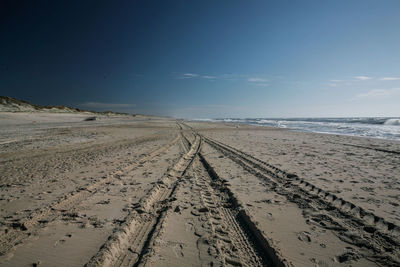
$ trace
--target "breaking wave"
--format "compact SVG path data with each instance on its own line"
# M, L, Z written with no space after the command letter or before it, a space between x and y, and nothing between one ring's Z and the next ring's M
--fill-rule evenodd
M269 126L283 128L289 128L298 131L345 135L359 136L395 140L400 140L400 118L374 117L365 118L357 117L350 118L243 118L226 118L214 119L211 121L264 126Z
M400 119L389 119L385 121L384 124L385 125L393 125L400 126Z

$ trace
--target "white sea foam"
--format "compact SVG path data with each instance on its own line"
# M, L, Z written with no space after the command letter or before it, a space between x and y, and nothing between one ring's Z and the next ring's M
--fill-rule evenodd
M392 118L374 117L366 118L355 117L351 118L289 118L285 119L263 118L248 118L244 119L234 118L228 118L214 119L217 121L255 125L262 126L268 126L293 129L298 131L313 132L329 134L349 135L396 140L400 140L400 118Z
M400 126L400 119L389 119L385 121L384 124L385 125L391 125Z

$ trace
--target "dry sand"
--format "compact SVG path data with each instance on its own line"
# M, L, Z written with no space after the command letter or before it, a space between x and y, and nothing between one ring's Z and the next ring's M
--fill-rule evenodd
M227 124L186 122L154 117L98 116L97 121L83 121L89 114L15 113L1 112L0 118L0 266L164 266L400 266L400 143L395 141L295 132L274 128Z

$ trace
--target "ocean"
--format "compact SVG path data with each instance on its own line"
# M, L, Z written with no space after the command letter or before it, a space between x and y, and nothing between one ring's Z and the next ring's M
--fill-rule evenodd
M400 140L400 118L374 117L363 118L357 117L350 117L346 118L266 118L244 118L246 119L232 118L206 119L207 121L224 122L228 122L245 124L263 126L270 126L282 128L289 128L298 131L332 134L346 135L376 138L395 140Z

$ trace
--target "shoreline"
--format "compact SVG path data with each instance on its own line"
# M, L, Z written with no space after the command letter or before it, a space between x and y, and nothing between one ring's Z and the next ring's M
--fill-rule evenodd
M300 125L297 127L289 126L285 125L281 126L264 124L256 121L263 121L264 119L236 119L239 121L232 121L235 119L227 119L227 121L223 121L226 119L221 119L187 120L192 122L227 123L232 123L238 125L247 125L259 127L270 127L286 129L296 131L311 133L329 134L350 136L370 138L387 140L400 141L400 118L396 117L368 117L356 118L361 120L378 119L386 121L390 120L394 120L394 124L391 125L383 123L371 123L373 124L363 123L357 124L353 122L349 123L344 121L346 120L355 119L351 117L345 117L341 118L303 118L273 119L266 119L268 121L273 121L278 124L284 121L292 123L322 123L333 123L328 120L336 120L336 129L334 126L331 131L325 130L314 130L310 128L312 126ZM337 132L338 128L339 129L350 127L355 127L353 126L361 127L387 127L383 129L395 131L394 135L398 135L394 137L375 135L365 135L354 133ZM323 125L320 127L330 127L334 125ZM244 121L249 120L249 123ZM345 122L338 122L341 120ZM388 127L392 127L391 129L387 128Z

